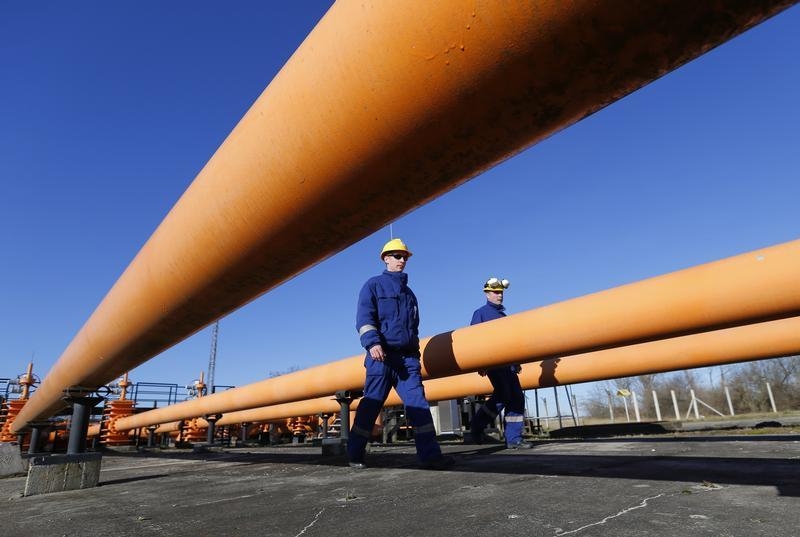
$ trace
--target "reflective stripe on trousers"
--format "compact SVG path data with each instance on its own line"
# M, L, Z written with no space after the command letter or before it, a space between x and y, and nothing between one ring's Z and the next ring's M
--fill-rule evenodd
M524 405L525 407L524 394L521 388L517 374L508 366L491 369L486 373L494 389L492 394L475 414L470 426L471 433L478 438L487 425L497 417L499 408L505 408L505 438L508 445L515 444L522 440Z

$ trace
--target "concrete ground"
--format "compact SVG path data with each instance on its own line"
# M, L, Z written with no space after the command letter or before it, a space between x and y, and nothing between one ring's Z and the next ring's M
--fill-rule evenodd
M341 457L321 456L321 448L308 445L226 449L219 452L199 453L183 450L143 453L106 452L103 457L100 485L96 488L21 498L25 477L0 479L0 518L4 535L16 537L63 536L346 536L604 536L800 536L800 435L797 428L783 428L740 434L735 432L675 433L667 435L537 441L534 450L511 451L499 446L466 446L457 441L443 442L443 450L458 459L456 465L448 471L421 470L416 465L413 444L374 446L368 458L371 468L352 471Z

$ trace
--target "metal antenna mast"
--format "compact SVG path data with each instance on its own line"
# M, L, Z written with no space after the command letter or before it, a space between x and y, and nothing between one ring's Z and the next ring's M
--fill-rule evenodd
M212 331L212 336L211 347L208 366L207 383L209 393L213 393L215 384L214 383L215 367L216 363L217 343L219 328L219 321L216 321Z

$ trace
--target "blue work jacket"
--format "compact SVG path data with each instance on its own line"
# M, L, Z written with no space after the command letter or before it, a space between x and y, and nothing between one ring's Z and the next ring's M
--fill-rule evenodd
M387 352L392 350L406 352L419 357L419 315L417 299L412 290L407 286L408 277L406 273L385 271L381 274L371 278L365 283L359 294L356 319L356 328L359 333L362 346L367 350L380 343Z
M505 311L505 307L502 305L497 305L492 303L487 300L486 304L474 311L470 325L477 324L501 318L506 316ZM521 366L518 364L514 364L510 366L511 372L518 373L521 371Z
M506 316L505 311L505 307L502 305L495 305L487 300L486 304L474 311L470 325L477 324L488 321L501 318Z

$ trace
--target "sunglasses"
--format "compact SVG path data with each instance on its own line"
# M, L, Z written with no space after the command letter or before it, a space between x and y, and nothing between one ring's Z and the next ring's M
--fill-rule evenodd
M386 254L397 260L405 260L409 259L407 254L399 253L389 253L391 254Z

